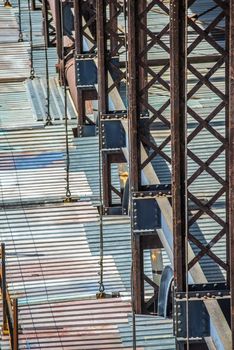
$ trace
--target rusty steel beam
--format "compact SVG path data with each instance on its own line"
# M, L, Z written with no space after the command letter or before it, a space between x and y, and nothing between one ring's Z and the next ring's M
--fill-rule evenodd
M226 272L226 281L228 287L230 274L229 270L232 265L229 253L233 254L229 246L229 236L228 227L233 219L228 213L231 202L230 188L233 158L230 162L231 147L227 140L231 141L230 125L231 87L228 92L229 71L232 67L228 55L231 49L229 45L232 37L229 28L229 23L231 8L228 1L217 2L218 12L209 18L206 30L198 26L194 18L188 15L188 8L193 12L193 6L199 6L199 1L181 2L171 0L171 21L170 25L171 51L171 110L172 142L172 191L174 244L175 304L181 305L179 299L183 293L186 303L186 312L184 316L187 325L185 331L177 324L178 316L175 320L175 333L178 340L184 338L187 347L195 340L191 334L189 308L192 303L188 301L191 290L188 280L189 274L197 264L205 265L201 260L205 257L212 261L214 271L221 269ZM194 54L198 44L201 40L209 44L213 50L218 52L218 58L213 65L208 68L206 74L202 75L200 66L196 66L196 57L193 62L188 60L188 55ZM207 137L214 138L214 143L219 141L219 148L214 151L208 148L206 162L193 148L192 142L205 130L209 133ZM210 100L203 101L203 108L207 108L204 121L203 112L190 104L191 99L197 96L198 90L203 87L207 88L207 94L214 94L220 99L219 103L215 108L210 106ZM214 180L218 182L221 187L215 193L211 193L209 197L204 204L197 190L192 187L196 181L196 189L199 185L202 193L203 180L201 175L206 172ZM199 226L200 217L209 222L212 238L205 245L201 236L197 235L196 230ZM209 165L221 155L224 159L223 171L227 175L220 174ZM216 244L220 244L221 239L225 240L227 255L223 258L214 253L213 248ZM213 75L220 71L224 76L223 87L217 86L212 81ZM218 115L220 119L219 123L224 127L226 135L224 137L219 129L212 125L213 119ZM220 294L223 298L222 302L228 304L228 296L229 290L220 285ZM222 19L224 24L222 40L215 36L217 27ZM195 251L199 248L193 257L189 256L189 247L190 243ZM198 36L195 40L191 40L189 31L194 31ZM192 85L189 79L189 74L196 78L196 84ZM198 294L202 292L202 285L195 284ZM218 206L226 213L222 217L217 210ZM198 169L191 168L191 162L198 165ZM204 298L203 302L210 314L210 309ZM210 284L211 294L215 292ZM198 124L194 127L192 126L195 120ZM199 9L195 15L199 17ZM220 319L223 313L220 309ZM199 337L203 337L202 330ZM209 30L212 35L208 36ZM228 345L230 340L226 339ZM229 313L225 316L229 318Z
M52 47L56 46L56 32L55 28L53 24L53 17L50 7L49 9L49 4L48 0L42 0L42 4L43 20L43 28L44 32L45 42L46 47Z
M129 0L128 3L128 48L129 58L128 62L129 82L129 104L128 108L129 128L129 151L129 177L130 197L132 192L139 189L140 179L139 162L140 164L140 142L138 134L138 117L139 109L137 105L137 90L138 80L136 60L137 52L137 40L136 25L137 5L135 1ZM142 252L140 244L140 237L132 236L132 256L133 268L132 272L133 294L133 308L136 313L143 313L143 306L144 302L143 298L144 294L142 256ZM131 208L131 222L133 222L134 211Z
M91 125L95 124L88 119L86 109L87 105L87 101L97 99L96 89L95 88L87 90L87 89L77 87L75 75L75 60L77 56L82 57L82 55L93 54L95 51L96 45L95 41L96 33L95 29L96 23L96 2L91 0L87 1L74 1L74 18L75 40L75 50L74 52L75 56L67 64L66 70L66 74L70 89L72 97L76 107L78 115L78 120L77 133L78 137L83 135L83 127L86 125ZM84 48L84 43L85 39L88 44Z
M13 301L13 306L12 304L13 312L13 349L11 350L18 350L19 348L19 333L18 316L18 299L14 298Z
M114 0L110 2L106 0L97 0L97 38L98 60L98 90L99 120L101 120L102 116L107 114L113 112L113 107L110 106L110 97L116 89L120 95L120 89L126 89L126 62L121 60L121 68L120 65L120 52L126 50L125 36L119 34L120 18L123 14L124 8L120 0ZM111 160L111 155L112 151L105 149L103 140L100 138L100 143L102 158L102 167L103 179L102 183L103 193L103 205L105 209L104 212L108 212L109 208L113 208L113 193L119 192L114 187L111 180L111 173L110 169L112 161ZM122 151L119 149L119 159L116 163L120 163L122 158ZM121 198L119 204L121 207Z
M1 281L1 288L2 306L2 315L3 317L2 322L3 334L4 334L8 331L7 320L7 304L6 277L5 255L5 244L3 243L1 243L1 275L0 273Z
M186 30L187 26L186 17L186 0L183 0L180 4L175 0L171 0L171 16L170 27L171 49L170 53L171 67L171 121L172 143L173 156L172 159L172 195L173 217L174 247L174 276L175 290L180 291L185 290L187 277L186 276L186 239L185 235L187 231L187 223L186 182L186 142L185 138L186 128L186 115L187 111L186 106L186 71L187 73L186 56L187 45L186 40Z
M229 23L229 116L228 124L229 148L229 186L229 243L230 265L230 279L231 301L231 317L232 339L232 343L234 348L234 1L230 0L229 9L230 16Z
M163 79L156 79L153 72L149 68L151 64L158 64L157 60L153 61L150 55L151 45L147 39L150 34L151 39L157 41L158 37L162 36L168 32L168 28L167 24L161 33L155 33L148 23L148 15L152 7L157 4L154 0L149 2L145 1L138 1L128 0L128 72L129 76L128 97L128 129L129 165L129 175L130 195L132 204L131 211L132 240L133 278L133 286L134 292L133 299L134 309L136 313L155 313L157 310L157 301L158 287L153 280L144 274L144 247L146 246L147 234L133 231L138 219L142 222L144 226L146 220L143 213L137 210L133 202L135 193L139 191L144 198L144 188L142 175L148 165L157 155L156 146L152 141L150 132L154 120L159 113L155 110L149 97L156 82L164 84ZM157 233L156 228L152 227L146 232L151 234L150 245L147 245L148 249L160 249L162 245L157 242ZM145 293L145 283L151 285L154 290L150 299L146 300ZM163 59L159 63L163 65L162 69L166 72L169 66L168 61ZM167 15L169 11L166 6L162 3L157 2L161 10ZM150 182L152 186L159 183ZM162 105L162 112L164 107ZM167 140L164 144L166 146Z

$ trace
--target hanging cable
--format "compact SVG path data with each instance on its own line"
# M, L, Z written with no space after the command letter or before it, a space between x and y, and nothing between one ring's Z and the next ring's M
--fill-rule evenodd
M21 16L22 12L21 11L21 0L18 0L18 13L19 29L19 33L18 42L23 42L24 40L23 41L22 25L22 20Z
M70 159L69 148L68 127L68 115L67 94L67 84L66 80L65 61L65 57L64 48L65 50L64 43L64 31L63 14L63 10L62 1L60 0L60 10L61 16L60 18L62 30L62 39L61 37L62 43L62 72L64 88L64 109L65 129L65 133L66 153L66 179L65 177L66 182L66 186L65 188L66 192L65 196L64 203L68 203L73 201L71 194L70 185Z
M133 233L131 229L131 247L132 255L131 274L130 278L131 282L131 297L132 319L132 350L136 350L137 346L137 342L136 321L135 300L135 295L133 279L133 248L134 244ZM129 81L128 66L128 50L127 52L128 44L128 39L127 12L127 0L124 0L123 4L124 18L124 28L125 34L124 32L125 48L125 54L126 76L126 103L127 104L128 98L128 85ZM132 194L131 190L131 186L129 186L129 199L130 199L129 203L132 203L131 198ZM127 116L129 111L128 109L128 105L127 105L126 105L127 114ZM132 208L130 208L129 212L131 213L132 212Z
M29 19L29 23L30 41L30 59L31 65L30 74L30 78L32 81L35 77L34 63L33 50L33 35L32 20L31 11L30 0L28 0L28 5Z
M44 6L44 47L45 55L46 67L45 65L46 71L46 110L47 108L46 115L46 119L45 126L49 126L53 125L52 120L50 108L50 82L49 69L48 50L46 38L46 25L45 21L47 20L46 12L47 10L46 5L47 7L47 3L45 3Z
M101 120L101 116L100 111L98 115L99 133L99 155L98 159L99 171L99 198L100 202L99 211L99 267L100 265L99 272L99 293L97 293L97 298L104 298L105 296L104 275L104 246L103 225L103 199L102 190L103 192L102 185L102 139L100 130Z

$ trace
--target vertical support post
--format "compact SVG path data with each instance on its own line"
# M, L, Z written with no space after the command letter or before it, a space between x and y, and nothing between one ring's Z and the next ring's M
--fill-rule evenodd
M19 15L18 13L19 27L19 33L18 42L23 42L23 37L22 28L21 13L21 0L18 0L18 7Z
M144 313L144 311L145 311L143 307L144 303L144 289L143 268L144 270L143 261L143 251L141 243L141 239L140 235L134 235L133 237L132 244L132 248L133 270L133 304L135 313L140 314Z
M103 114L107 113L108 109L107 90L108 86L107 79L106 60L105 58L107 54L105 47L106 37L104 28L106 19L106 11L105 0L97 0L97 37L98 59L98 81L99 113Z
M55 1L54 6L55 6L55 10L56 32L56 40L57 52L59 60L62 60L64 52L63 54L62 49L63 35L62 24L62 20L61 7L60 0L59 1Z
M13 299L13 350L18 350L18 299L14 298L16 299Z
M107 38L105 29L106 17L106 0L97 0L97 37L98 59L98 97L99 123L99 127L101 127L100 119L101 115L108 113L109 109L108 92L108 81L107 58L106 60L108 54L107 49ZM102 174L103 182L102 180L103 200L103 206L107 208L111 206L111 176L110 165L108 159L108 154L104 154L102 151L102 145L101 132L99 133L100 139L100 152L102 152ZM112 15L115 8L115 4L110 3L110 14ZM110 38L110 44L113 45L113 40L111 35ZM117 27L117 20L116 19L115 23Z
M75 38L75 50L77 54L82 54L83 52L83 46L82 27L82 8L81 1L74 1L74 20Z
M170 32L171 46L170 54L171 66L171 121L172 143L172 197L173 215L174 249L174 269L175 287L176 291L184 291L186 284L186 265L185 267L186 258L185 254L186 250L187 213L186 184L186 69L186 26L186 0L182 0L179 4L177 0L171 0L170 6L171 12Z
M137 48L137 38L135 30L136 26L136 17L138 5L134 0L129 0L128 5L128 44L129 60L128 64L129 82L129 108L128 112L129 124L128 131L129 129L129 147L130 151L129 158L129 168L130 175L129 180L130 192L130 196L133 191L137 191L139 189L140 179L139 168L140 158L139 149L140 149L138 133L138 118L137 97L137 83L138 85L136 60ZM134 311L137 313L142 313L142 272L141 251L140 236L137 236L132 233L132 243L133 283L133 301ZM131 208L131 221L133 226L134 208Z
M79 0L73 2L74 10L74 19L75 41L75 62L78 55L94 54L95 48L95 44L94 39L95 34L93 30L96 26L96 16L93 3L90 1ZM85 136L84 129L89 126L94 127L94 123L87 117L86 102L90 100L94 100L97 99L96 94L96 90L94 87L91 89L86 89L83 87L75 87L76 91L72 94L75 101L78 116L77 135L80 136ZM74 73L68 78L69 86L71 80L73 86L75 78L73 78ZM88 43L88 47L84 47L84 39L86 38Z
M106 56L107 58L106 42L107 40L105 31L106 13L106 0L97 0L97 37L98 59L98 93L99 127L101 127L100 122L100 115L108 113L108 88L107 67ZM102 140L100 139L100 152L102 152L102 161L103 165L102 170L103 180L102 185L103 183L103 207L110 207L111 193L110 189L111 185L110 174L108 164L108 155L104 155L102 151ZM100 138L102 133L99 132ZM112 4L111 8L114 6Z
M36 9L36 0L31 0L31 7L32 11L35 11Z
M229 136L229 173L229 240L230 262L230 280L231 302L231 318L232 340L232 349L234 346L234 0L230 0L229 7L229 115L228 126Z
M118 29L117 18L117 12L116 3L115 1L111 1L110 4L110 16L112 19L112 24L111 22L112 29L114 33L117 33ZM115 50L118 44L118 41L115 36L111 36L110 39L110 49L111 51Z
M136 16L138 4L138 1L128 0L128 45L129 59L128 63L129 83L129 107L128 111L129 125L128 129L130 134L128 135L129 141L130 157L129 161L130 173L130 191L137 191L139 187L140 181L139 165L140 163L140 153L139 151L140 147L138 133L137 122L138 118L137 118L139 111L137 107L137 90L138 80L136 59L137 51L137 46L136 25Z
M1 243L1 283L2 301L3 320L3 333L4 333L8 332L7 319L7 304L6 285L6 276L5 257L5 244L3 243Z
M48 0L43 0L42 5L43 5L42 7L43 11L44 27L44 35L45 37L46 47L49 47L49 39L50 41L49 34L49 25L48 21L49 23L48 12Z

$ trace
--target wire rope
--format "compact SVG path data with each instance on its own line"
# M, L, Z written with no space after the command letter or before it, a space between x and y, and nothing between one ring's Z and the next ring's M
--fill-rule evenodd
M18 0L18 13L19 29L19 33L18 42L23 42L24 40L23 41L22 25L22 17L21 4L21 0Z
M98 165L99 185L99 203L100 201L99 210L99 267L100 265L99 272L99 282L98 280L99 288L99 295L100 297L104 296L105 289L104 280L104 237L103 216L103 193L102 178L103 180L102 171L102 145L101 124L101 114L99 110L98 117L98 130L99 130L98 134L99 138L98 137L99 143ZM104 7L104 11L106 11L106 7Z
M99 210L99 267L100 265L99 274L100 278L98 284L99 282L99 296L102 296L105 290L104 279L104 242L103 221L103 197L102 176L102 139L100 130L101 124L101 113L99 112L98 122L99 126L99 149L98 164L99 184L99 199L100 203Z
M48 10L47 7L48 6L47 2L44 2L44 47L46 66L45 64L46 82L46 117L45 126L51 126L53 125L52 120L50 106L50 80L49 67L48 50L46 38L45 36L47 35L46 30L47 11Z
M136 350L137 346L137 340L136 321L135 300L135 295L133 279L133 248L134 242L133 233L131 229L131 249L132 253L131 272L131 277L130 275L131 283L131 298L132 320L132 350ZM124 32L125 48L125 54L126 76L126 103L127 104L128 99L129 81L128 60L128 25L127 20L128 22L127 4L127 0L124 0L123 4L124 18L124 28L125 34ZM130 202L131 203L131 198L132 194L131 190L131 186L129 186L129 197L130 201L129 200L130 209L129 211L131 214L132 210ZM126 106L127 114L128 116L129 110L128 105L126 105Z
M68 125L68 106L67 87L66 76L65 65L65 61L66 57L65 56L64 35L63 11L63 9L62 0L59 1L60 11L60 15L61 15L60 19L62 30L62 39L61 37L62 43L62 76L64 88L64 109L65 129L65 133L66 155L66 176L65 181L66 179L66 183L65 192L66 190L64 202L68 203L73 201L70 188L70 157L69 146Z
M30 78L32 81L35 77L34 61L33 48L33 35L32 18L31 9L30 0L28 0L28 6L29 30L30 48L30 59L31 65L30 74Z

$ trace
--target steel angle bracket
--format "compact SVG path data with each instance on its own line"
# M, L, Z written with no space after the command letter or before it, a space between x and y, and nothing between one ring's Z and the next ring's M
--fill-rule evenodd
M175 292L174 317L174 333L177 338L187 338L186 329L188 323L189 339L202 338L210 335L210 318L207 310L205 306L204 301L209 299L216 300L220 303L221 308L230 309L230 292L227 288L227 283L208 283L204 284L199 284L189 285L189 289L188 294L184 292ZM227 319L231 317L225 312ZM188 314L188 320L186 319Z
M172 193L171 186L171 184L158 184L154 185L151 185L141 186L142 191L134 192L134 196L135 198L142 197L140 198L157 197L171 197Z
M106 114L101 116L100 125L100 129L102 141L102 150L120 149L124 147L126 147L126 134L123 126L121 120L126 119L127 119L127 114L124 110L124 112Z
M80 55L76 55L75 60L76 80L76 86L80 89L94 89L96 84L97 84L97 68L95 62L94 63L94 58L96 58L96 54L82 54Z
M155 198L147 197L149 196L144 196L144 192L141 192L142 196L138 196L138 193L132 192L132 199L133 221L133 232L136 234L142 234L155 231L161 227L161 212L157 202Z
M77 136L80 137L92 137L97 135L97 127L94 123L94 125L88 125L84 124L86 125L79 125L77 129Z
M127 211L123 210L122 206L113 206L111 207L105 207L104 210L104 215L111 215L109 216L114 215L112 216L117 215L122 215L127 213L125 212Z
M187 338L187 325L188 327L188 339L196 339L210 336L210 320L208 312L203 301L200 300L175 299L174 308L174 334L180 342Z

